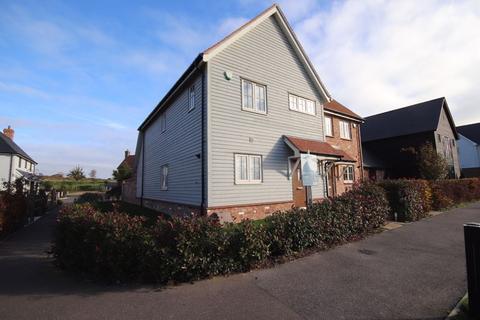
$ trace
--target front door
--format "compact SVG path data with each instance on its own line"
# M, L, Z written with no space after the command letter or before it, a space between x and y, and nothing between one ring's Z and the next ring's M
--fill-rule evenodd
M295 207L306 207L307 200L306 193L306 189L303 185L301 175L301 171L300 158L291 160L292 176L292 183L293 199Z

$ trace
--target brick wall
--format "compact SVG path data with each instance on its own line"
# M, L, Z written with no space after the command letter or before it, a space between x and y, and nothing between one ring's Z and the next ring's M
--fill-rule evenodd
M362 173L360 139L360 124L334 115L328 114L332 119L333 131L333 137L326 136L326 141L332 145L339 148L348 154L348 155L356 160L354 164L355 169L354 176L355 181L358 181L362 180ZM343 172L343 165L337 165L335 169L336 194L340 194L352 187L352 183L344 183L342 172ZM340 138L340 120L346 121L350 121L351 136L352 140L348 140Z

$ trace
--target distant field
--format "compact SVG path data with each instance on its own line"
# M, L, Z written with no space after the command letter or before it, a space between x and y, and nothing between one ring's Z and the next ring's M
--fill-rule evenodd
M52 180L46 179L42 180L50 184L57 190L66 190L67 192L84 191L105 191L105 180L95 179L97 180L90 179L86 179L77 181L73 180L66 179L62 180L56 180L58 179Z

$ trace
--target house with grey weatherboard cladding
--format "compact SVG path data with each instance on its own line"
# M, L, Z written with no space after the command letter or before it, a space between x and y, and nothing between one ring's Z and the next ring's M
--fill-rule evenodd
M142 205L168 213L192 213L217 214L226 221L248 218L260 218L277 210L293 206L304 207L308 200L317 201L326 197L329 181L345 178L350 184L363 176L355 171L362 168L361 156L347 153L339 147L326 142L324 126L324 106L331 102L332 98L317 74L281 10L276 4L269 8L216 44L199 54L193 62L140 126L136 150L136 196ZM342 139L348 141L359 136L360 117L352 117L350 109L336 107L330 112L344 118L341 122ZM306 153L316 156L314 170L318 183L308 188L303 185L299 156ZM337 175L329 180L327 170L334 165L338 166ZM358 141L351 142L360 145Z
M480 177L480 123L476 123L456 127L459 134L458 147L459 154L460 158L461 173L463 177Z

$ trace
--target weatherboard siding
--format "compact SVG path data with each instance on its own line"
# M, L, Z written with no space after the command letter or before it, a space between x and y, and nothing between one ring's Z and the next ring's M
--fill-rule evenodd
M467 138L461 134L459 134L458 146L460 159L460 166L462 169L467 168L480 168L480 149L478 145L473 141Z
M208 172L208 206L238 205L292 200L292 183L288 176L288 157L294 155L282 138L283 134L324 141L322 99L290 44L281 30L276 19L272 16L229 46L209 61L209 91L208 114L209 123L208 134L209 147ZM236 185L234 179L234 153L243 153L261 155L263 159L263 182L259 184ZM241 107L241 77L265 85L266 85L267 115L244 111ZM313 116L289 110L288 93L290 93L316 101L317 115ZM314 198L324 197L323 183L312 188ZM233 72L233 79L226 80L223 73L227 70Z
M450 139L456 139L454 134L450 123L444 107L441 111L439 119L439 123L437 128L435 132L435 137L436 147L437 151L443 153L443 144L440 142L438 140L437 134L440 134L442 136L446 136ZM455 174L456 177L460 177L460 169L458 152L457 141L455 141L455 146L452 150L453 156L453 162Z
M201 202L201 118L202 84L200 73L182 92L178 94L165 110L166 118L166 130L162 133L159 116L148 126L144 133L145 137L138 163L137 182L137 195L142 196L142 175L143 179L143 198L199 206ZM168 190L162 190L160 183L161 169L162 165L168 165ZM195 86L195 109L188 111L188 90L194 82Z

